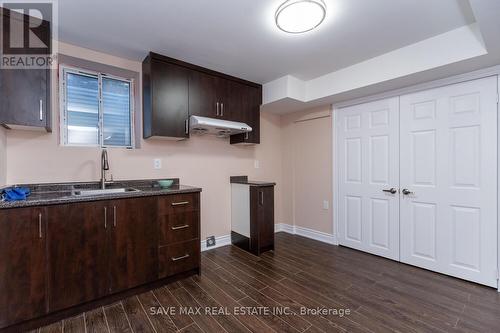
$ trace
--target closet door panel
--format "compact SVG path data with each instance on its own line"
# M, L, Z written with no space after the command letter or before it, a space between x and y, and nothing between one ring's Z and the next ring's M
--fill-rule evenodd
M401 189L406 189L411 193L401 196L401 261L442 273L491 286L496 287L497 246L497 78L486 78L408 95L401 96L401 153Z
M399 195L397 191L399 183L399 135L398 131L399 123L399 102L397 97L389 99L350 107L339 110L337 114L337 120L340 198L339 203L339 228L340 244L346 246L389 258L399 261Z

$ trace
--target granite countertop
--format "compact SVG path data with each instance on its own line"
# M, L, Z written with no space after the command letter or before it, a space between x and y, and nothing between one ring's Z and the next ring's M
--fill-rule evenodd
M248 180L248 176L233 176L231 177L230 178L230 182L233 184L241 184L246 185L259 187L270 186L274 186L277 184L273 182L257 181Z
M202 192L201 188L179 184L179 180L174 178L174 184L167 189L160 188L157 184L157 180L139 180L117 181L107 185L106 189L121 188L132 188L140 191L88 196L83 196L73 195L74 191L100 188L99 182L60 183L49 184L32 184L14 185L30 188L31 194L25 201L11 201L13 202L0 201L0 209L53 205L82 202L87 202L128 198L133 198L157 196L186 193L191 193Z

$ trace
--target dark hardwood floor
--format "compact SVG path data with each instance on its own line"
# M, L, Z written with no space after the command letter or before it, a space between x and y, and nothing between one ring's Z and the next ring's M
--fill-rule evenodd
M229 332L392 332L500 332L500 295L495 290L342 247L332 246L304 238L279 232L276 236L276 251L256 257L232 246L228 246L204 252L202 256L202 276L190 278L136 297L129 298L122 301L40 329L41 332ZM306 309L319 309L349 309L351 314L341 317L335 313L313 314L300 312ZM202 308L202 314L191 313L179 314L180 307ZM242 313L246 307L266 308L271 313ZM151 308L157 312L162 306L166 311L171 306L177 310L175 314L152 314ZM217 313L222 307L226 308L227 314ZM213 308L212 313L204 314L207 308Z

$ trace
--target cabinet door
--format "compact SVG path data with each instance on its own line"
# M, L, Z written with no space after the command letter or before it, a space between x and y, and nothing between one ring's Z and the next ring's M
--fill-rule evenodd
M109 244L110 262L110 292L117 292L151 282L157 279L158 271L158 256L157 252L158 240L157 202L155 198L136 198L128 200L119 200L113 201L109 204L110 220L110 240Z
M270 186L268 187L263 187L259 188L259 211L258 209L260 249L269 249L274 247L274 187Z
M250 102L248 99L248 93L249 87L240 83L233 81L227 81L226 88L226 94L224 97L224 115L230 117L230 120L240 122L246 123L248 120L248 110L251 108L249 104Z
M189 117L189 74L188 70L182 67L154 59L151 62L152 110L151 124L145 124L145 126L152 126L151 135L175 138L189 138L188 129L186 125Z
M110 227L109 215L105 202L93 202L47 207L48 222L49 289L49 308L51 312L96 299L105 296L108 291L108 259L106 246L107 242L107 231Z
M217 90L217 84L218 78L214 76L201 72L191 71L189 85L189 109L190 115L194 115L215 118L219 118L220 106L220 102L218 101Z
M262 93L261 88L254 87L241 84L233 84L232 92L230 99L230 108L232 117L237 121L243 122L252 127L252 132L248 133L235 135L231 136L231 144L256 144L260 143L260 106L262 102Z
M28 69L3 69L0 78L0 123L9 125L13 125L45 128L50 131L50 104L49 100L50 92L49 88L50 84L50 73L48 70Z
M235 104L233 101L238 98L232 98L232 93L239 93L237 87L233 81L221 77L217 77L216 83L217 95L217 100L219 103L219 109L218 118L225 120L233 121L233 104Z
M250 247L252 252L258 255L263 252L274 248L274 186L257 187L251 186L250 189L250 197L251 233Z
M47 269L45 245L46 245L45 210L37 208L2 210L0 216L0 328L8 326L18 322L46 314L46 283Z

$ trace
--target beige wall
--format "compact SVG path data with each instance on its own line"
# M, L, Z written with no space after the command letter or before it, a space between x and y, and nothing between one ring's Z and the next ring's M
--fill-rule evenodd
M160 140L142 140L140 150L111 149L109 153L111 172L116 180L179 177L184 184L202 187L202 238L210 235L221 236L230 234L230 190L229 177L233 175L248 175L254 179L277 182L276 193L276 222L282 222L281 187L281 148L280 117L268 114L261 114L261 144L247 147L231 146L228 141L207 136L195 137L183 142L175 142ZM24 131L8 131L7 160L7 182L11 184L20 183L99 180L100 176L100 151L96 148L59 147L58 107L54 107L54 133L50 134ZM59 48L61 53L136 71L141 71L141 63L115 57L65 44L60 44ZM162 170L154 170L153 165L154 158L161 158L163 166ZM254 169L254 160L259 160L260 169ZM57 96L53 96L53 105L58 106ZM52 90L57 92L56 79Z
M1 126L0 129L0 186L5 185L6 183L7 163L6 159L7 147L5 130Z
M331 128L330 105L289 115L282 117L265 113L261 114L261 144L254 146L231 146L228 141L208 136L197 137L181 142L158 140L141 140L141 150L109 149L111 172L116 180L179 177L182 183L202 187L202 238L210 235L223 236L230 234L230 192L229 177L233 175L247 175L254 179L276 182L275 222L300 226L332 234L331 161ZM99 180L100 151L96 148L60 147L59 142L59 125L58 95L54 92L52 102L53 106L54 132L50 134L26 131L6 131L6 139L0 131L0 185L3 177L8 184L27 183ZM124 59L61 43L59 47L61 53L134 71L141 72L141 63ZM155 170L152 163L154 158L162 158L162 170ZM56 72L53 74L53 91L58 92ZM323 200L328 200L331 208L327 211L323 209ZM259 160L260 168L254 169L254 160ZM6 163L6 173L3 168L2 163ZM5 141L7 141L5 158Z
M332 135L331 105L317 108L287 115L282 117L282 158L283 162L282 189L283 220L289 224L327 233L333 235L332 212ZM325 210L322 205L324 200L328 201L329 209Z

